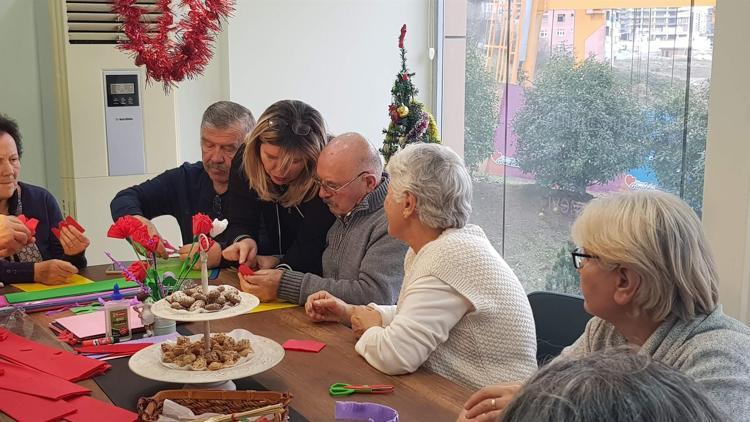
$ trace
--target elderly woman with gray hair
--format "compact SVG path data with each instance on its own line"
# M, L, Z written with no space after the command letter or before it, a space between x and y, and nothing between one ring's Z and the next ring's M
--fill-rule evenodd
M391 178L384 207L388 222L388 233L410 245L404 263L405 275L397 306L372 305L362 306L350 305L324 291L310 295L305 306L308 316L314 321L336 321L350 323L356 335L360 336L355 346L356 351L378 370L391 375L413 372L423 365L437 373L467 386L524 379L536 370L536 342L533 318L526 295L514 273L489 242L481 228L467 223L471 210L472 182L460 158L448 148L433 144L416 144L407 147L392 157L387 168Z
M718 276L715 263L697 215L685 202L673 195L656 190L617 194L594 200L587 205L572 227L572 238L579 247L572 253L573 263L579 274L585 309L595 316L588 323L582 336L572 345L563 350L561 358L579 358L603 349L627 344L635 347L639 352L676 369L695 380L723 412L732 420L750 421L750 327L723 314L718 302ZM494 420L517 392L521 385L507 384L486 387L474 394L466 403L466 413L461 420Z
M530 379L502 415L499 422L560 422L625 422L640 421L683 422L687 421L716 422L724 421L728 418L720 412L697 383L683 374L645 355L633 353L628 346L600 350L579 359L559 359L545 366Z

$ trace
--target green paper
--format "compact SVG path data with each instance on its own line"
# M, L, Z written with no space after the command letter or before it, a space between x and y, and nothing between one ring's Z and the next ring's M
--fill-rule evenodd
M7 301L12 304L16 303L43 300L53 298L75 296L108 291L112 291L115 283L117 283L121 289L138 287L138 283L126 281L124 278L120 278L97 282L54 289L38 291L11 293L5 295Z

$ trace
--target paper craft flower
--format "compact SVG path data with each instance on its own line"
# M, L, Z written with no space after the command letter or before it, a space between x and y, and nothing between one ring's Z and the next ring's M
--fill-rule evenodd
M198 213L193 216L192 221L193 235L197 236L201 234L209 234L213 227L212 221L208 215L202 213Z
M224 219L222 220L214 219L212 225L212 227L210 233L209 233L211 237L215 237L219 235L225 231L228 225L228 220Z
M147 271L150 266L147 262L140 261L136 261L129 266L125 275L126 279L130 281L139 282L143 283L146 279L147 275Z

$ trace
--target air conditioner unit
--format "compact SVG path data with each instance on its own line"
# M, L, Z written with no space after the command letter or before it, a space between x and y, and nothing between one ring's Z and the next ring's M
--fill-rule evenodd
M48 26L39 21L37 30L42 84L43 120L45 132L56 134L45 138L58 141L46 147L48 186L56 195L65 214L73 215L85 228L92 243L87 252L89 264L108 263L104 251L111 251L121 259L135 259L126 242L106 238L106 232L111 223L109 203L119 190L150 178L178 164L178 153L176 103L174 95L166 94L159 83L147 85L144 69L135 66L131 57L115 47L123 35L117 17L111 10L111 0L92 0L82 1L50 0L37 3L38 7L47 8ZM147 22L154 22L159 16L154 0L138 0L138 4L150 10L142 19ZM164 235L179 240L179 232L174 227Z

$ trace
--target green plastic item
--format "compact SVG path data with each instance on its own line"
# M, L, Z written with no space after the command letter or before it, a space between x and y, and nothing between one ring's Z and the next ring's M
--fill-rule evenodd
M112 291L115 283L119 284L122 289L127 288L138 287L137 283L128 281L123 278L119 278L91 283L58 288L46 290L27 292L10 293L5 295L7 301L12 304L14 303L25 302L55 298L72 296L76 296L107 291Z

